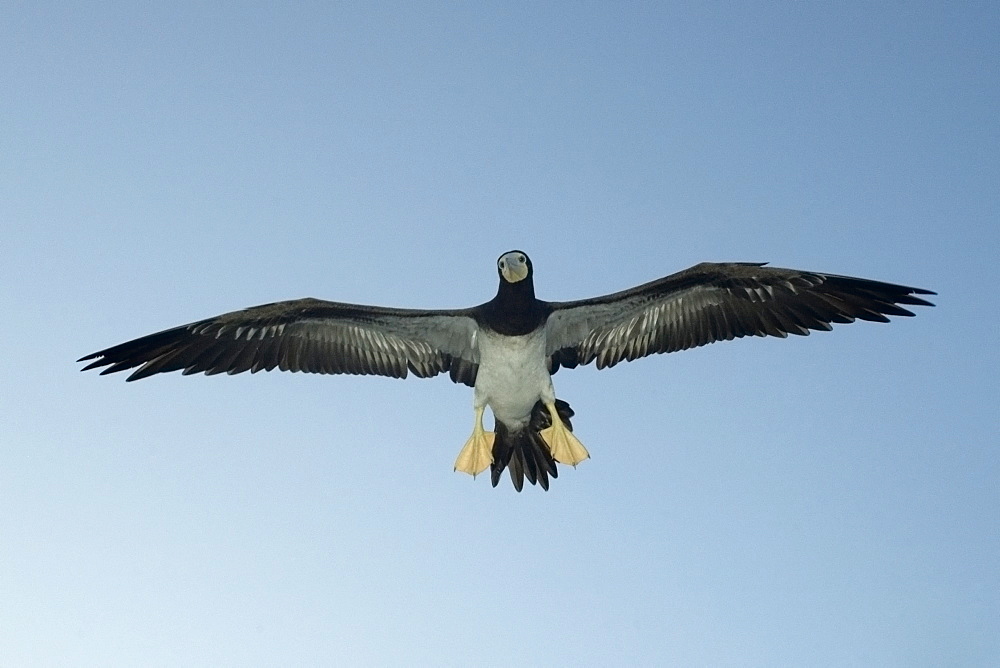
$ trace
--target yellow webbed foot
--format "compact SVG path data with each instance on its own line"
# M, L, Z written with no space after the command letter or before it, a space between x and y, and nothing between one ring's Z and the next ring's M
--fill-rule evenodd
M558 462L575 466L590 457L589 453L580 441L565 426L559 417L554 404L545 404L552 419L552 426L541 431L540 434L548 446L553 459Z
M476 409L476 418L473 432L456 459L454 470L470 474L474 477L488 468L493 461L492 450L495 438L495 434L491 432L485 432L482 427L482 416L485 409Z
M471 436L460 452L455 463L454 470L464 472L476 476L490 466L493 460L492 449L495 437L495 433L480 431Z

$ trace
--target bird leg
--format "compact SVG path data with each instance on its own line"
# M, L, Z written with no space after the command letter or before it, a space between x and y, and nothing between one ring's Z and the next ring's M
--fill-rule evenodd
M475 420L473 433L463 447L456 460L454 470L470 474L474 477L489 467L493 460L492 451L495 436L494 432L485 432L482 425L482 420L485 407L476 407L475 412Z
M568 464L575 466L590 457L589 453L579 440L565 426L558 414L554 402L546 402L545 406L549 412L553 425L539 432L548 446L553 459L561 463Z

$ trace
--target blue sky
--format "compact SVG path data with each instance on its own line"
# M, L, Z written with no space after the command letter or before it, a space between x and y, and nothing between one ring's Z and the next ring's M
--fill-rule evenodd
M1000 14L992 3L454 3L167 3L12 3L0 7L0 295L6 314L0 340L0 657L16 666L249 665L995 665L1000 662L1000 500L997 297ZM496 290L495 258L513 247L532 254L539 297L560 301L616 291L707 260L745 260L888 280L937 290L937 307L888 325L856 324L806 338L739 341L598 370L562 371L553 379L594 459L561 474L548 493L454 474L451 463L472 427L471 390L446 381L266 374L214 377L160 376L136 383L79 372L75 358L126 339L245 306L304 296L405 307L464 307L486 301Z

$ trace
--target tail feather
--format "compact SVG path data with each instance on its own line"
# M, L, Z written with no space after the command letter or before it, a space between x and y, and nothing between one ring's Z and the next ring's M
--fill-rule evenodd
M538 432L551 426L551 418L540 400L533 408L529 423L525 428L511 429L498 421L495 426L495 437L492 454L491 477L492 485L496 487L505 468L508 469L513 484L518 493L522 490L525 477L532 484L537 484L547 491L549 487L549 478L556 478L558 474L557 468L547 445ZM556 399L555 404L558 415L568 429L573 430L569 419L575 414L567 402Z

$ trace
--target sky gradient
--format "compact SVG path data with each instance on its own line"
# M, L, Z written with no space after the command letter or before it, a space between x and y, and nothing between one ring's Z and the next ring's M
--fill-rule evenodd
M998 271L1000 195L1000 13L992 3L354 3L169 3L165 5L11 2L0 14L0 297L5 310L0 367L0 664L13 666L434 665L988 666L1000 664L1000 382ZM705 261L750 261L878 279L936 290L936 307L886 325L859 323L803 338L740 340L598 370L562 370L553 378L593 459L561 473L548 492L452 473L453 461L472 428L471 389L447 381L269 373L214 377L165 375L135 383L78 371L77 357L135 337L241 307L299 297L416 308L465 307L489 300L496 290L495 258L514 247L531 254L539 298L564 301L617 291Z

